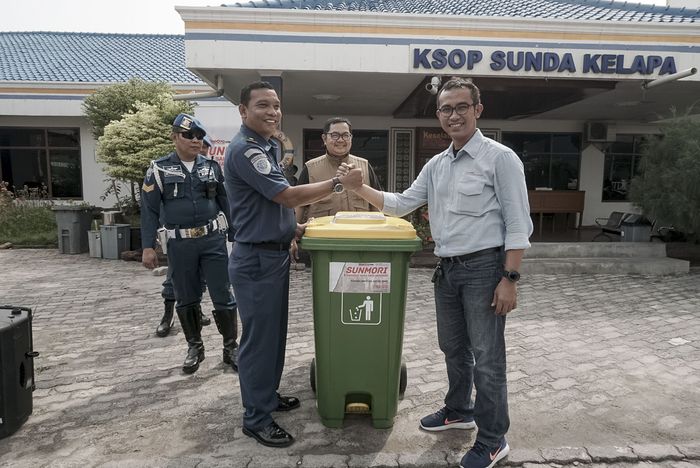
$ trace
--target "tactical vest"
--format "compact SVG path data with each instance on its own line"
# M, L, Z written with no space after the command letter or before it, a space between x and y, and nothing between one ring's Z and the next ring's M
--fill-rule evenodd
M309 206L303 221L305 221L312 217L328 216L333 215L339 211L369 211L374 210L368 202L352 191L346 190L341 193L331 193L325 198L316 202ZM339 165L343 162L354 164L356 168L362 169L363 183L369 186L369 172L367 160L353 155L349 155L345 158L341 160L324 155L307 161L306 165L309 177L309 183L313 183L327 180L335 177Z

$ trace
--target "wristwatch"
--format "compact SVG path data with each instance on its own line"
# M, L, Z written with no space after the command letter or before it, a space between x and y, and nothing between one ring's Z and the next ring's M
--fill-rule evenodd
M505 270L507 271L504 271L503 276L509 280L509 281L514 283L518 281L520 281L519 280L521 276L519 272L514 270L510 271Z
M335 176L332 180L332 191L335 193L341 193L344 191L344 187L339 178Z

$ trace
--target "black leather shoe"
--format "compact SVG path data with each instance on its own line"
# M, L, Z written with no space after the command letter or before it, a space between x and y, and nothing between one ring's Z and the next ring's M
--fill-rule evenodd
M289 411L300 407L300 402L298 398L291 396L282 396L277 392L278 405L276 411Z
M155 334L159 337L164 337L168 335L174 323L174 309L175 301L164 300L164 314L159 325L158 326Z
M263 445L271 447L286 447L290 445L294 442L293 436L280 427L274 421L260 430L256 431L243 427L243 433L248 436L254 438Z
M236 372L238 372L238 346L231 349L223 348L223 357L222 359L224 364L230 365L232 369Z
M197 347L190 346L187 353L182 369L185 374L191 374L197 371L201 362L205 359L205 354L203 346Z
M200 312L200 319L202 326L207 326L211 324L211 319L203 314L203 312Z

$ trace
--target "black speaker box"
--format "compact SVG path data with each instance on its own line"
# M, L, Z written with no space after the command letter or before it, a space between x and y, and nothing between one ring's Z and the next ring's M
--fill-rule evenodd
M35 388L33 359L39 354L33 351L32 332L32 312L29 308L10 306L0 306L0 438L8 437L19 429L32 412L33 407L32 394Z

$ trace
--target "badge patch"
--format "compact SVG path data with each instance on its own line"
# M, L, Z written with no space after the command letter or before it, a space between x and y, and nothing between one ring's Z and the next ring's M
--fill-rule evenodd
M258 154L251 159L251 162L256 170L258 172L264 175L269 175L272 169L272 165L266 155L262 154Z
M246 151L245 151L244 155L249 159L253 158L255 156L264 154L257 148L251 148Z
M154 184L146 184L144 183L142 187L142 190L147 193L148 193L154 190Z

